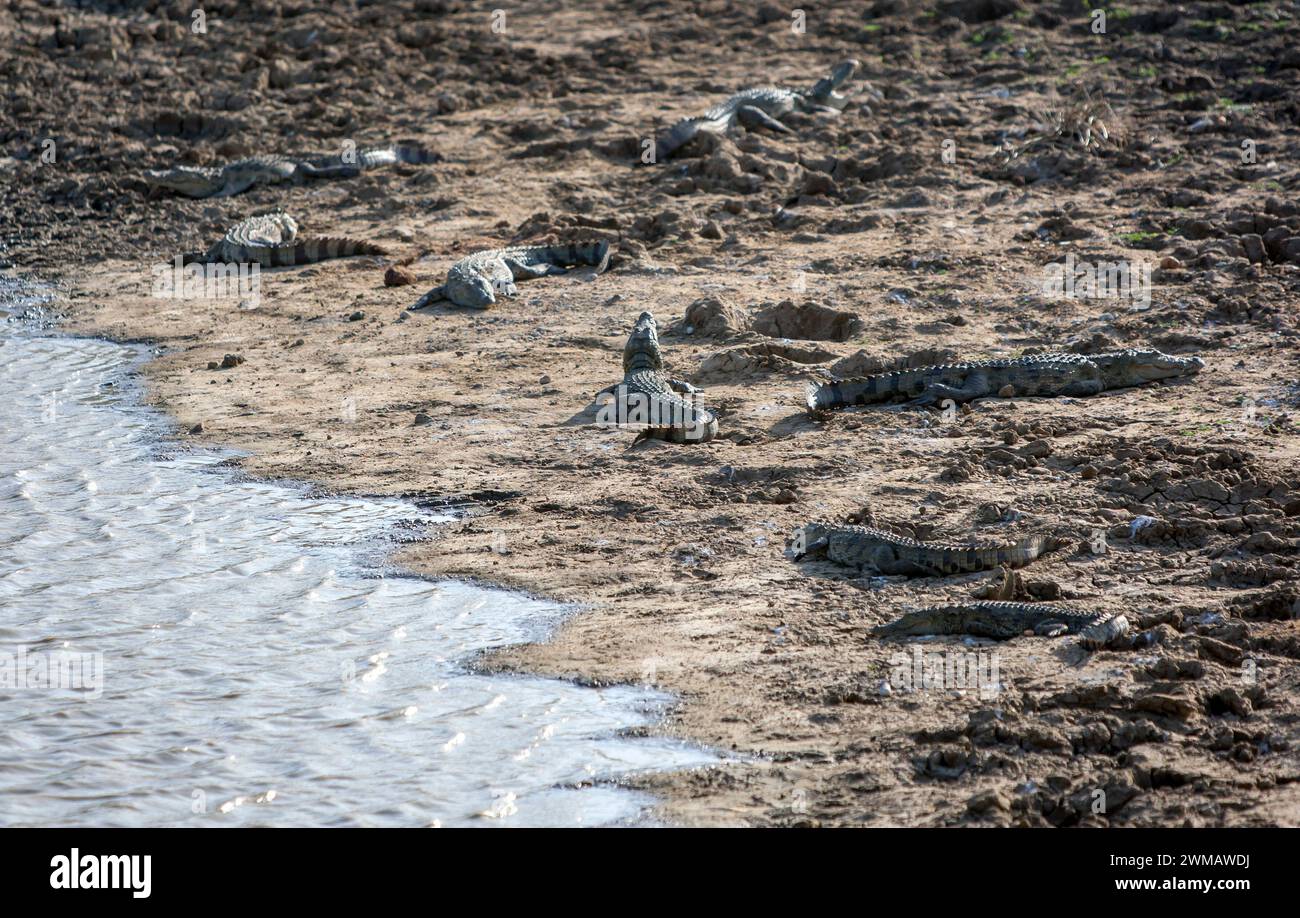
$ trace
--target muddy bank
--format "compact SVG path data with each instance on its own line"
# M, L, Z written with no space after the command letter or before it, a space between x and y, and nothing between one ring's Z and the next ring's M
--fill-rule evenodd
M589 604L552 642L505 651L491 665L598 681L653 681L683 698L665 731L758 757L756 764L649 780L670 820L754 824L1296 824L1296 566L1300 503L1295 427L1297 353L1295 21L1279 6L1133 4L1095 35L1081 6L1008 4L845 4L810 13L802 35L780 9L739 4L616 4L599 14L520 5L494 33L489 12L455 4L397 4L344 13L308 4L214 6L206 38L164 5L111 16L10 5L3 68L13 87L1 137L15 178L3 200L9 258L65 284L69 328L166 346L147 370L153 399L197 439L247 449L250 474L309 479L344 492L475 497L469 517L397 559L424 573L476 578ZM1199 376L1085 399L984 399L962 412L864 408L811 419L801 407L809 382L951 359L1142 345L1203 358ZM928 652L997 654L999 692L902 687L913 645L877 642L869 629L909 608L988 592L1125 612L1151 645L1085 655L1072 641L1024 637L999 646L923 641ZM1043 532L1071 541L1001 588L996 575L882 581L784 554L790 533L804 521L854 517L926 540L1007 539ZM394 254L264 272L257 299L153 299L151 266L212 243L235 219L280 203L310 231L379 241ZM361 145L403 138L439 151L445 162L205 200L150 196L139 172L179 161L211 165L245 153L332 149L348 138ZM681 448L595 427L587 410L596 392L621 377L621 345L642 309L657 315L669 369L698 385L722 424L718 440ZM639 163L642 138L758 79L807 86L846 56L862 61L857 96L840 116L790 115L791 135L745 131L654 167ZM618 249L611 270L520 282L520 295L489 311L405 310L461 255L489 245L605 237ZM1074 265L1148 265L1151 287L1098 298L1046 296L1043 281L1070 255ZM402 262L418 283L387 288L385 269ZM48 136L60 158L39 161Z

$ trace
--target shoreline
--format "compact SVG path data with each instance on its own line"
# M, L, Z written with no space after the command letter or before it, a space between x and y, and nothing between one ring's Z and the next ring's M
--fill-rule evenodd
M235 138L130 136L107 152L118 170L115 221L52 221L68 236L25 259L36 270L60 259L74 327L113 339L151 336L168 350L144 370L150 396L186 437L211 438L247 454L240 467L253 477L305 479L337 493L479 495L481 508L393 559L421 575L481 581L584 607L546 642L493 653L491 668L602 683L652 681L679 699L664 734L762 759L700 773L646 778L667 822L685 825L1227 825L1300 823L1300 783L1294 781L1295 626L1278 611L1300 595L1290 549L1300 535L1295 412L1297 265L1247 258L1248 228L1296 223L1280 200L1300 185L1300 174L1282 153L1267 173L1224 176L1218 133L1267 130L1274 149L1300 152L1298 131L1257 111L1222 113L1224 132L1187 130L1201 110L1193 64L1165 64L1164 80L1106 82L1129 141L1080 151L1061 141L1029 145L1026 124L1080 86L1063 82L1066 62L1096 57L1095 40L1029 13L986 26L881 13L879 45L861 41L861 8L825 11L812 45L775 27L756 38L749 15L676 11L641 22L563 9L509 46L537 64L525 87L486 77L501 51L464 11L429 19L449 68L438 89L461 100L427 119L428 93L404 87L397 105L338 67L337 111L382 139L408 135L443 154L445 162L203 200L146 197L133 172L184 153L206 162L302 143L278 115L315 105L301 84L259 87ZM865 577L826 562L789 560L785 543L804 522L852 519L927 541L1004 541L1043 533L1071 542L1007 581L1012 598L1067 602L1126 615L1158 639L1151 649L1081 653L1070 641L1023 637L998 645L950 639L919 644L937 652L996 652L1005 687L993 702L958 691L882 692L901 644L875 640L870 630L909 608L973 598L999 586L998 573L904 580ZM963 412L862 408L810 419L801 401L808 382L949 361L1062 349L1084 354L1140 345L1206 360L1199 376L1083 398L981 398ZM202 249L238 217L282 203L312 231L382 242L392 253L261 272L261 302L150 300L148 266L168 251ZM795 134L739 133L712 150L656 167L631 166L636 137L762 75L795 85L847 56L864 57L861 95L839 118L792 118ZM705 444L642 443L590 423L591 399L620 378L622 345L640 311L655 314L668 369L705 390L698 402L719 416L720 437ZM518 295L486 311L407 308L459 258L481 247L606 238L619 254L611 270L520 281ZM1043 297L1044 277L1064 257L1153 267L1151 301ZM396 80L420 46L380 50L380 36L342 15L317 17L341 46ZM1146 59L1145 38L1121 32L1098 71L1115 78ZM1281 30L1224 46L1263 60L1291 38ZM669 45L710 52L708 82L661 52ZM1011 59L973 37L995 27L1035 53ZM1245 76L1214 71L1218 94L1246 92ZM237 40L259 48L258 23L234 19ZM1096 787L1122 802L1101 815L1086 804ZM1183 52L1201 38L1175 28L1162 39ZM411 286L383 285L394 264L417 276ZM1242 683L1241 660L1260 661L1260 682ZM939 156L938 137L957 137L957 162ZM325 148L340 130L320 128L310 138ZM284 66L310 68L319 48Z
M150 431L151 462L183 456L211 459L189 472L199 478L212 478L211 486L219 491L252 484L288 493L298 500L337 500L395 505L401 515L381 524L362 540L350 543L347 550L354 568L349 576L393 578L399 581L420 581L451 590L481 591L492 600L531 601L545 610L519 619L515 626L525 636L501 646L546 640L580 609L571 604L485 582L435 577L403 567L395 559L404 546L418 546L430 540L430 533L453 520L398 495L360 494L325 488L307 479L259 478L239 466L240 453L218 442L195 442L173 417L155 405L146 371L161 349L155 339L121 341L69 331L59 295L49 284L40 284L43 296L35 316L23 310L12 313L19 340L52 338L70 342L84 342L122 349L122 365L108 372L105 385L114 386L110 411L144 415ZM656 804L640 799L646 795L637 780L649 769L673 765L638 767L624 776L616 770L557 783L550 790L561 792L588 786L605 786L635 795L627 799L635 812L608 824L612 825L652 825L656 818ZM591 735L592 746L612 740L644 744L677 700L653 689L643 698L618 702L635 714L624 727ZM553 681L530 673L494 671L480 664L497 649L486 645L455 658L455 668L466 676L500 676L532 683ZM679 759L713 756L712 752L694 744L684 744ZM33 277L6 274L21 286L37 282ZM567 680L575 688L589 690L610 687ZM709 767L697 764L679 766L683 770ZM628 686L633 692L645 687Z

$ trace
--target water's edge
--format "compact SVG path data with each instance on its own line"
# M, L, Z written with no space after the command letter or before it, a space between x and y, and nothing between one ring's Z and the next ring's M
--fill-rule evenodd
M712 753L689 744L643 734L661 720L671 698L643 687L625 686L595 689L575 681L476 671L481 656L494 648L547 640L564 619L581 611L576 605L562 605L505 588L426 578L401 568L390 560L394 549L403 542L420 541L427 528L447 519L406 501L334 492L306 481L257 481L230 462L239 454L218 448L193 450L175 439L179 426L165 414L147 404L146 383L140 381L142 366L162 352L156 344L126 343L66 336L43 304L29 301L21 310L9 310L10 333L0 327L0 365L11 358L19 340L76 342L121 349L131 355L106 381L113 392L107 410L132 416L137 425L149 426L152 439L147 457L150 465L192 476L196 472L217 486L203 488L205 499L213 492L250 491L263 496L273 491L271 514L315 513L314 500L348 512L375 513L363 538L343 542L349 564L332 584L364 581L384 586L420 584L431 594L417 593L429 616L398 624L394 631L406 639L410 631L447 612L449 602L468 602L467 596L512 608L514 622L490 626L488 633L458 640L451 656L439 652L445 648L429 635L413 660L403 662L414 669L432 669L443 682L438 693L453 685L490 693L505 685L509 691L495 694L482 706L486 712L519 699L519 720L542 723L562 709L564 729L547 722L540 731L541 741L508 746L525 759L558 736L574 744L569 756L553 756L552 770L562 772L544 794L532 786L523 793L495 788L491 806L471 811L468 823L450 800L447 814L420 822L420 806L383 800L379 815L365 810L365 792L354 789L348 798L355 810L333 814L323 801L306 820L296 813L286 823L268 814L291 803L272 788L248 787L220 805L234 804L220 814L258 812L258 817L196 822L207 824L314 824L314 819L336 825L480 824L479 818L499 824L647 824L656 801L620 786L620 780L637 774L706 766L718 760ZM6 802L8 792L20 789L30 796L34 781L7 789L0 778L0 824L51 824L65 821L61 814L43 821L37 809L18 810L17 819ZM28 283L0 275L0 318L6 317L5 301L12 303L30 295ZM368 741L375 742L373 718L390 716L384 712L367 711L330 720L333 729L346 729L365 721ZM366 597L382 609L376 617L401 617L410 601ZM406 757L416 771L438 785L437 761L417 755ZM397 697L396 720L418 725L417 705L402 705ZM437 751L445 752L464 743L464 731L446 738L438 732ZM16 698L19 704L31 695L6 695L0 686L0 727L8 726L4 708ZM0 617L0 652L14 637L7 613ZM153 819L119 815L103 824L157 824ZM426 688L427 671L404 686L414 694ZM397 663L385 663L390 652L381 651L376 681ZM386 761L410 740L409 734L377 757ZM4 605L6 572L0 555L0 609ZM368 751L358 755L357 764L373 768L376 757ZM332 747L320 750L321 757L331 762L344 752ZM565 801L582 795L600 800L575 807ZM39 712L21 717L26 729L41 716ZM127 807L127 812L157 814L157 809ZM190 824L194 819L163 819L161 824ZM595 702L599 715L583 710L586 702ZM458 775L457 780L473 785L476 776ZM501 729L516 730L520 724L505 720ZM48 617L38 620L43 631L51 631ZM99 824L83 810L80 815L89 824ZM36 536L32 533L18 534L19 543ZM323 704L334 704L336 699L320 696ZM250 800L268 807L245 806ZM70 615L78 614L74 597ZM485 716L489 729L498 724ZM443 715L435 708L434 724ZM206 809L190 815L208 816ZM599 760L578 762L586 756ZM359 675L364 682L370 669ZM525 812L535 802L534 812Z

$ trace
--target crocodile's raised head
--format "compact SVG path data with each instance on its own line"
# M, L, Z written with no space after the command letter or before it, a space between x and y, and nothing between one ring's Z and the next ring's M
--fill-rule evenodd
M1140 385L1152 381L1196 374L1204 367L1204 362L1198 357L1180 357L1165 354L1154 349L1142 348L1089 356L1100 370L1107 390Z
M143 173L144 180L154 187L168 190L191 197L205 197L213 195L222 190L225 181L221 170L201 167L179 166L161 170L149 170Z
M643 312L638 318L626 344L623 359L624 374L644 370L663 371L663 361L657 335L657 327L654 317L648 312Z
M849 100L847 95L843 95L837 92L840 87L853 77L859 66L859 62L855 59L847 59L836 66L829 77L819 80L807 95L814 102L820 105L841 110L845 107Z
M467 272L450 279L446 286L449 292L448 297L459 305L471 308L486 308L495 304L498 295L512 297L518 294L514 281L499 277L491 279L481 274Z

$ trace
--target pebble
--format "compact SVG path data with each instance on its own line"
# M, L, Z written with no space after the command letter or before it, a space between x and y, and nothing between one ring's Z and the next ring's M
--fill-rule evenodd
M405 286L415 284L417 279L415 273L405 266L395 265L388 267L384 275L383 281L385 286L390 287Z

